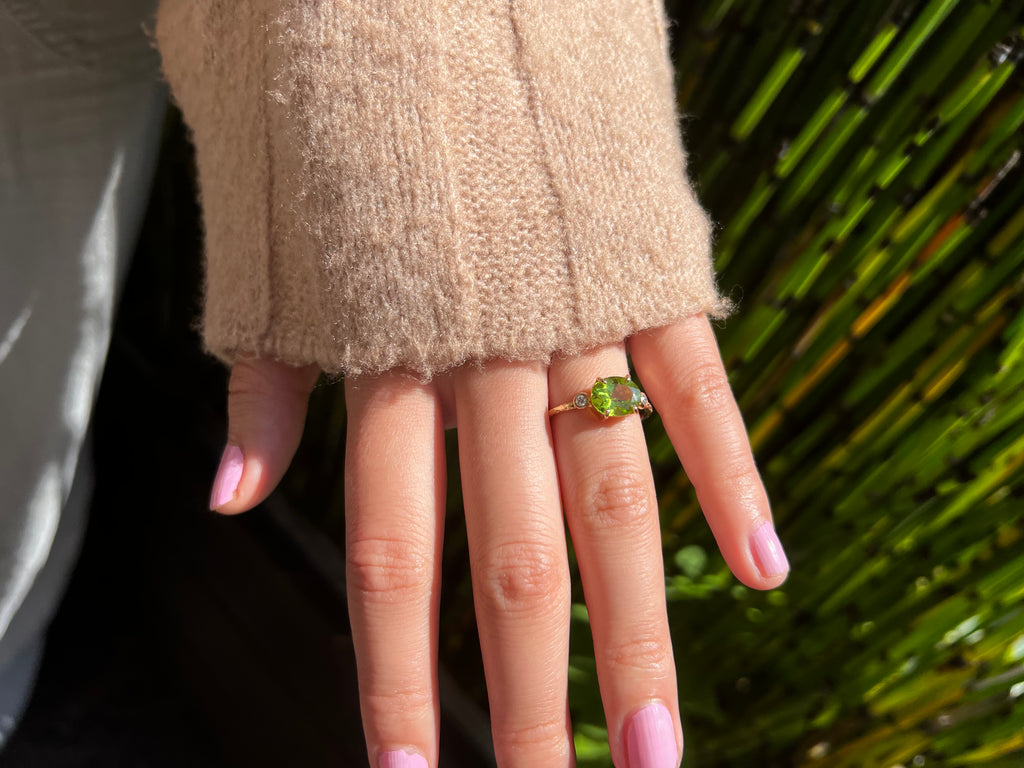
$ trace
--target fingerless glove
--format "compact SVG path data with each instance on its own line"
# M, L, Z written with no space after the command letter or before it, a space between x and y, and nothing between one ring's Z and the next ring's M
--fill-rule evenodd
M402 368L424 379L462 363L492 359L539 360L571 354L700 312L721 316L729 309L716 290L710 257L710 226L686 179L662 0L161 0L155 34L166 78L194 138L204 222L206 267L204 338L208 350L225 361L260 356L353 376Z

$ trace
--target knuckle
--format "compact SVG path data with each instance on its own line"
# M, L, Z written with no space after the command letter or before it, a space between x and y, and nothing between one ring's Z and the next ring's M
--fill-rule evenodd
M552 546L539 542L519 542L503 544L489 551L481 562L480 596L486 606L493 610L505 613L534 613L541 609L546 614L554 604L553 599L567 593L567 567L565 556L557 554Z
M290 398L306 399L320 370L315 366L295 367L272 361L262 360L251 361L243 360L237 362L232 369L228 384L228 394L230 399L246 403L260 403L270 397L286 396Z
M551 758L568 754L568 738L564 715L557 718L553 717L544 722L502 729L496 736L497 750L509 759L510 764L524 764L523 759L528 758L536 759L543 757L550 763Z
M418 687L408 688L390 688L386 690L372 690L363 695L361 706L363 718L368 722L401 724L416 721L434 713L434 700L430 691Z
M720 480L725 487L730 489L735 493L751 494L760 486L760 479L756 468L751 457L747 456L740 456L730 461L724 462L724 466L719 474Z
M264 367L245 361L240 361L233 367L228 384L228 395L233 398L241 398L260 397L274 391L274 382Z
M688 412L711 414L725 413L731 406L733 399L731 388L726 374L721 364L716 362L704 362L691 368L683 376L681 391L684 405Z
M364 537L352 537L348 544L346 556L349 588L365 600L380 602L396 603L424 597L429 594L432 581L432 559L427 548L413 540L394 537Z
M266 410L269 401L273 396L270 391L251 387L229 386L228 393L228 399L229 415L236 417L247 414L260 414Z
M628 462L622 462L597 471L584 480L578 496L580 505L579 513L584 524L593 527L637 528L649 523L651 510L653 506L652 492L644 480L644 471Z
M665 637L653 631L643 633L609 645L601 652L605 662L612 672L641 673L648 676L661 676L667 673L671 664L671 655Z

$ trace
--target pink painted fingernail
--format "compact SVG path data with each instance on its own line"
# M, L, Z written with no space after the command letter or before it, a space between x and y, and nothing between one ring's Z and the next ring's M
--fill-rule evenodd
M394 750L381 753L378 762L379 768L427 768L427 760L421 755L400 750Z
M214 483L210 499L210 509L214 510L232 500L236 494L243 470L244 463L242 453L239 447L228 444L223 454Z
M754 531L751 536L750 545L755 560L763 576L768 578L787 573L789 569L788 561L780 541L770 520L765 520Z
M663 704L653 704L636 711L629 720L626 736L626 741L630 768L677 768L680 762L680 757L677 749L674 725L671 714Z

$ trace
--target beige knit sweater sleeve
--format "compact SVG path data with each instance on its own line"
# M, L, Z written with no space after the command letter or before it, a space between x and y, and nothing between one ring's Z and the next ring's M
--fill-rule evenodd
M538 360L570 354L699 312L721 315L728 308L716 291L710 260L709 224L687 182L661 0L162 0L155 31L166 78L192 132L197 151L207 267L204 336L208 349L226 362L261 355L294 364L316 363L329 373L374 374L399 366L425 378L465 362L491 359Z

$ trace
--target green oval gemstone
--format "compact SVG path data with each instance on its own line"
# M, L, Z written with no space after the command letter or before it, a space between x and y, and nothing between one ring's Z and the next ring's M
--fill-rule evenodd
M642 393L638 386L629 379L624 377L615 376L597 380L590 393L590 402L593 408L601 415L607 417L631 415L641 403Z

